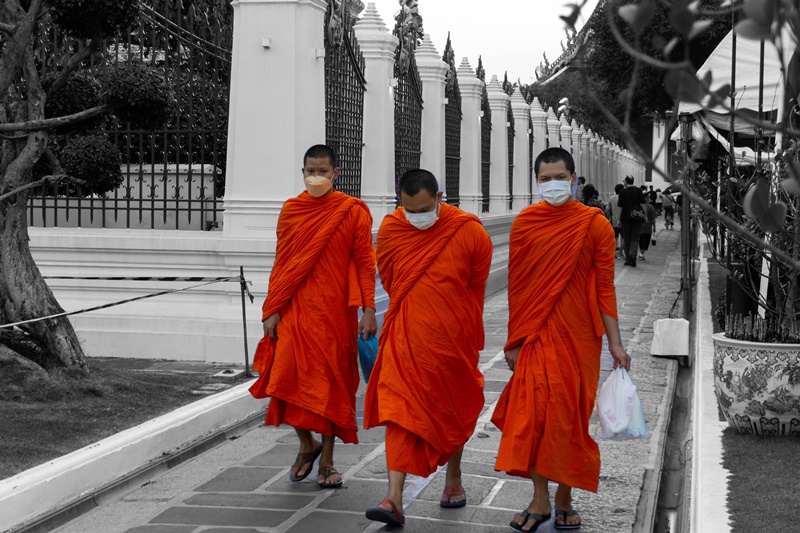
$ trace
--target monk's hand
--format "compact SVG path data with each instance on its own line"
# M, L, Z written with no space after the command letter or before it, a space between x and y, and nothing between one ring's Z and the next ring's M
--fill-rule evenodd
M368 339L370 335L377 335L377 322L374 309L365 306L363 315L358 326L358 332L362 335L364 340Z
M630 371L631 358L627 353L624 347L620 344L613 344L609 346L609 350L614 360L613 368L615 369L620 367L625 368L626 371Z
M276 312L265 320L263 322L264 335L269 337L274 340L277 339L277 326L281 319L279 312Z
M505 358L510 370L514 373L521 346L516 347L511 349L505 352Z

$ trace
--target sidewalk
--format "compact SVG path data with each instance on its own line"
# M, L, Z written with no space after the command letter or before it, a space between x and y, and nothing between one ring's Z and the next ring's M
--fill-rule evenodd
M364 517L364 509L383 500L387 490L382 428L359 432L360 445L338 445L335 451L335 462L345 479L344 489L321 491L314 482L316 471L303 482L292 485L286 475L298 449L293 429L259 426L163 474L118 500L101 506L54 531L61 533L303 533L323 530L327 533L343 533L384 531L383 524L373 524ZM649 357L653 320L666 316L677 294L680 273L670 261L677 254L680 232L663 230L657 235L658 243L635 268L624 267L617 259L616 283L622 338L633 358L631 376L638 387L651 437L637 440L600 442L602 467L598 494L575 491L573 504L582 514L584 532L622 532L650 530L675 380L677 361ZM478 533L509 530L507 524L532 498L532 482L493 471L500 433L489 421L496 401L510 375L501 350L506 337L507 297L503 292L487 300L485 308L486 349L481 353L480 367L485 376L486 407L464 452L463 477L469 505L459 510L441 509L438 504L444 481L443 469L427 479L410 476L406 482L406 533L451 531ZM612 367L612 359L604 347L601 368L601 383ZM552 519L537 531L554 532ZM593 435L600 429L594 415L590 428ZM364 384L358 392L359 409L363 406Z

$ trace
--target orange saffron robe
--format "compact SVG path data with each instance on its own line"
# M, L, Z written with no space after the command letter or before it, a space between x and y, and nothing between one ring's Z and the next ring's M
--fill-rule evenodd
M386 448L388 469L427 477L450 459L469 440L484 404L483 377L477 367L484 340L482 314L486 284L491 264L492 244L478 217L442 203L439 219L430 229L420 230L408 223L402 207L385 218L378 233L377 257L380 279L390 298L390 304L379 337L379 352L366 391L364 428L386 425Z
M511 475L530 478L530 469L550 480L593 492L597 491L600 468L599 448L587 431L598 385L602 336L605 332L601 313L617 319L614 273L615 242L613 229L600 210L572 201L555 208L545 202L528 207L513 222L510 239L509 278L509 318L507 350L522 345L514 372L499 399L491 421L503 431L495 468Z
M277 340L264 336L257 348L252 367L261 374L249 391L256 398L271 397L266 417L267 425L288 424L301 429L337 436L347 443L358 443L355 397L359 382L357 363L357 311L360 306L375 307L375 262L371 228L372 218L367 207L362 201L339 192L316 198L304 192L284 204L278 221L276 258L270 277L267 297L262 308L262 320L279 311L281 318L277 330Z

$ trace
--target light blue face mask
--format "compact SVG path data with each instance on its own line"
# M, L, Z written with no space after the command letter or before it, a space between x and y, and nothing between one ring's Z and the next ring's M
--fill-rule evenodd
M548 204L555 206L559 206L567 202L571 197L571 180L551 180L544 182L539 182L538 185L541 196Z
M409 223L421 230L425 230L433 226L438 219L438 213L436 207L434 210L420 213L411 213L405 210L405 215Z

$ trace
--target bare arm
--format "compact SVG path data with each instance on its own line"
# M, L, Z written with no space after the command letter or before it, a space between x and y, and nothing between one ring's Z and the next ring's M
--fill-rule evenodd
M621 337L618 324L618 320L601 312L608 342L609 350L614 360L614 368L622 367L629 371L630 367L631 359L622 345Z

